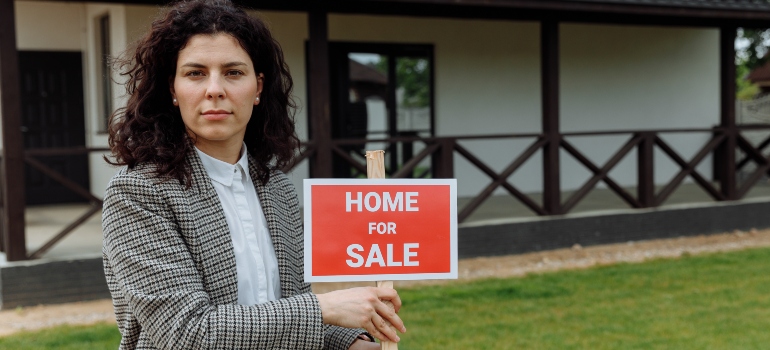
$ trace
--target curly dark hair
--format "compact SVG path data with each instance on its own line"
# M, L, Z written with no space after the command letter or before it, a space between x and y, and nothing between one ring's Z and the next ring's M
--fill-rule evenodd
M256 160L259 171L258 178L263 184L268 182L272 170L280 169L292 160L299 145L294 123L295 104L292 98L293 82L281 48L262 20L251 16L228 0L194 0L177 2L152 23L150 31L134 45L136 50L116 61L127 81L125 85L129 97L126 107L117 110L110 118L109 131L109 143L114 161L104 157L107 162L114 165L127 165L130 169L140 164L153 164L158 178L174 178L191 187L191 168L184 158L193 148L194 140L189 136L178 108L173 105L170 85L175 74L178 55L191 37L200 34L210 35L224 33L234 37L251 58L256 71L264 74L262 100L253 110L251 118L247 125L244 142L250 155Z

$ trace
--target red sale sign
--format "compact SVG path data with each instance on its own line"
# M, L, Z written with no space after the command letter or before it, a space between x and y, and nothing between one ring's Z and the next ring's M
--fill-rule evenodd
M457 279L457 228L456 179L417 180L413 179L306 179L304 183L305 282L316 282L439 279Z

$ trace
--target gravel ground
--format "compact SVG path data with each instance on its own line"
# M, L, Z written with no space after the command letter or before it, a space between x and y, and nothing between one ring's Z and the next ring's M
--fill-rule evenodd
M630 242L618 244L584 247L576 245L571 248L507 256L464 259L459 262L459 280L470 280L482 278L523 276L529 273L533 273L571 269L579 269L622 262L641 262L649 259L664 258L675 258L685 254L694 255L715 252L732 251L755 247L770 247L770 230L752 230L748 232L737 231L730 233L668 239ZM19 331L39 329L64 324L90 324L98 322L115 322L111 300L94 301L55 305L44 305L0 311L0 336L12 334ZM372 283L318 283L313 285L313 290L318 293L355 286L372 285ZM445 281L407 281L397 283L395 287L445 283Z

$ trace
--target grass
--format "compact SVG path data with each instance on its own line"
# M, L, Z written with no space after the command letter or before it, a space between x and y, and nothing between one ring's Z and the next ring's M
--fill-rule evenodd
M400 291L404 305L400 315L407 323L408 333L404 334L399 349L730 349L765 349L770 339L770 274L770 248L745 251L649 262L640 264L625 264L580 271L571 271L534 275L518 279L493 279L472 283Z
M11 336L0 338L0 349L9 350L23 349L26 350L48 349L67 350L94 350L117 349L121 338L120 334L114 324L101 323L96 325L86 326L60 326L39 331L18 333Z
M770 249L755 249L746 251L689 257L673 260L660 260L638 264L624 264L579 271L567 271L534 275L522 278L498 279L400 290L404 305L401 314L409 331L401 336L400 350L424 349L761 349L770 344L770 262ZM114 325L98 325L90 327L61 327L34 333L26 333L0 338L0 349L117 349L119 335Z

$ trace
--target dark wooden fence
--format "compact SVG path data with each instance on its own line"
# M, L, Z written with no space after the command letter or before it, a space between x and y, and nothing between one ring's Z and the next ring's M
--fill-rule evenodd
M37 157L88 154L94 152L105 152L110 150L106 148L97 148L76 147L72 148L52 149L36 149L24 151L24 162L80 196L88 200L90 207L88 210L74 220L51 238L39 248L27 255L27 259L36 259L41 257L57 243L67 236L71 232L85 222L93 215L101 211L103 202L101 198L91 193L90 189L84 188L78 184L37 159ZM0 251L4 251L2 244L3 239L0 239Z
M603 182L632 208L647 208L660 206L669 198L688 176L716 201L739 200L766 174L770 173L770 156L765 156L763 152L770 146L770 136L754 146L740 132L755 130L770 130L769 125L745 125L737 128L673 129L562 133L559 137L549 139L543 134L510 134L475 136L437 137L401 137L382 139L356 139L336 140L332 141L332 151L351 166L353 170L365 174L366 168L363 158L351 153L346 146L362 146L367 143L383 143L388 145L387 149L395 149L397 144L423 144L422 151L407 160L397 169L386 169L390 178L417 177L454 178L454 156L459 155L489 177L489 183L459 211L458 221L463 222L500 187L538 215L556 215L568 213L595 188L598 183ZM560 189L550 187L560 181L543 181L543 193L556 193L558 201L554 203L541 203L517 188L508 178L535 154L542 150L544 168L558 169L560 160L557 152L544 152L549 145L563 150L581 164L593 175L569 197L562 199ZM500 172L495 171L478 156L462 145L463 140L530 139L529 146L522 149L510 159L510 163ZM566 139L573 136L614 136L626 135L629 139L603 164L597 164ZM636 149L638 179L635 193L631 193L608 175L633 149ZM690 159L686 159L660 136L667 134L696 133L707 135L708 140ZM667 184L655 183L654 155L656 147L680 168L678 172ZM696 168L709 154L714 155L714 176L699 173ZM289 171L316 152L314 143L305 143L299 159L285 168ZM428 158L432 159L430 172L415 172L417 166ZM734 174L747 168L752 163L756 165L746 178L740 179ZM727 157L728 152L732 152L741 158ZM732 144L734 148L726 147Z
M770 145L770 135L755 145L740 133L748 131L770 131L770 125L745 125L734 128L633 130L618 131L565 133L551 139L542 134L509 134L474 136L436 137L399 137L383 139L355 139L333 140L331 145L333 153L350 165L353 172L366 173L365 160L350 151L351 146L361 146L373 142L384 143L393 151L398 144L411 148L422 143L421 151L404 160L399 169L387 169L390 178L417 177L451 178L455 176L454 158L460 156L489 177L489 183L459 211L458 221L463 222L500 187L538 215L556 215L568 213L595 188L598 183L603 182L632 208L646 208L659 206L689 177L716 201L739 200L764 176L770 173L770 158L765 151ZM593 175L568 198L562 199L560 190L548 186L559 182L557 170L557 181L544 181L543 193L557 196L557 201L540 203L509 181L509 177L541 149L545 178L548 169L559 169L559 152L545 152L546 147L554 147L564 151L585 167ZM104 148L71 148L67 149L38 149L25 152L25 162L89 201L91 207L38 249L27 256L31 259L40 258L58 242L102 208L102 199L49 167L35 158L43 156L83 154L109 151ZM515 139L529 140L529 145L513 155L502 171L497 171L461 143L465 141ZM627 141L603 164L597 164L566 139L573 136L613 136L627 136ZM667 134L677 134L696 133L708 135L708 140L691 159L686 159L660 136ZM608 175L633 149L636 149L638 178L635 194L630 192ZM656 147L679 166L679 171L667 184L654 183L654 156ZM303 143L299 156L282 170L288 172L315 155L317 146L313 142ZM695 169L710 154L714 154L714 175L708 177ZM755 164L755 168L743 179L734 175L750 165ZM429 169L417 166L430 162ZM737 156L730 157L729 152Z

